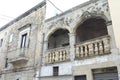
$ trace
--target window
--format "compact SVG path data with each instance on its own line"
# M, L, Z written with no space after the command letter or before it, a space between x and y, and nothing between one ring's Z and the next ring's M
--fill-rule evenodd
M9 39L9 43L11 43L13 40L13 34L11 34Z
M58 66L54 66L56 67L53 67L53 76L58 76L59 71L59 67Z
M27 34L28 33L24 34L23 33L21 40L21 46L19 47L23 48L26 47Z
M86 75L81 75L79 76L75 76L75 79L73 80L87 80L86 77Z
M6 58L5 67L6 69L8 66L8 58Z
M3 43L3 39L1 39L0 42L0 47L1 47Z

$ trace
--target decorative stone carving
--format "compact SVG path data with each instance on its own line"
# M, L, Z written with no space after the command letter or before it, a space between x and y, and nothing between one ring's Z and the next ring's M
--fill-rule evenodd
M70 26L70 24L75 20L69 17L66 17L64 20L64 24L68 26Z
M83 12L83 13L81 17L84 19L88 19L86 18L91 17L91 13L87 11Z
M101 7L96 6L98 7L92 6L88 7L86 10L82 10L83 13L81 17L82 19L86 19L93 16L102 15L104 14L104 12Z
M106 8L106 11L109 11L109 8L108 3L105 3L101 6L104 7Z

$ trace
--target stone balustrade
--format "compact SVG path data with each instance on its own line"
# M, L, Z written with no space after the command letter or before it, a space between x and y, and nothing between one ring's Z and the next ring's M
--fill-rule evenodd
M76 51L75 58L77 59L81 59L86 57L90 57L100 55L106 54L110 53L110 37L108 36L103 36L98 38L97 38L86 41L76 45Z
M46 61L45 62L46 64L51 63L61 62L70 60L70 55L69 48L67 47L60 47L62 48L58 48L52 49L47 51L45 58Z

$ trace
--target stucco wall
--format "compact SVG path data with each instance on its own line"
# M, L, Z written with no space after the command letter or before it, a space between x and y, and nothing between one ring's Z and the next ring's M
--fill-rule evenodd
M119 48L120 50L120 35L119 37L120 31L120 21L119 23L120 19L120 15L119 17L120 11L119 12L120 6L119 4L120 2L119 0L113 1L115 0L108 0L110 9L111 16L113 25L113 29L115 37L117 48Z

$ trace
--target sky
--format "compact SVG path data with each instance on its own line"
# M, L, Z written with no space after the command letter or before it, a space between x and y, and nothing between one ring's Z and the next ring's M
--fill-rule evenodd
M1 27L17 17L33 7L42 1L44 0L1 0L0 3L0 27ZM49 0L55 5L62 11L64 12L65 11L84 2L89 1L87 0ZM47 1L47 7L46 12L47 10L46 15L46 19L56 15L57 14L62 13L54 7L53 6L50 2Z

